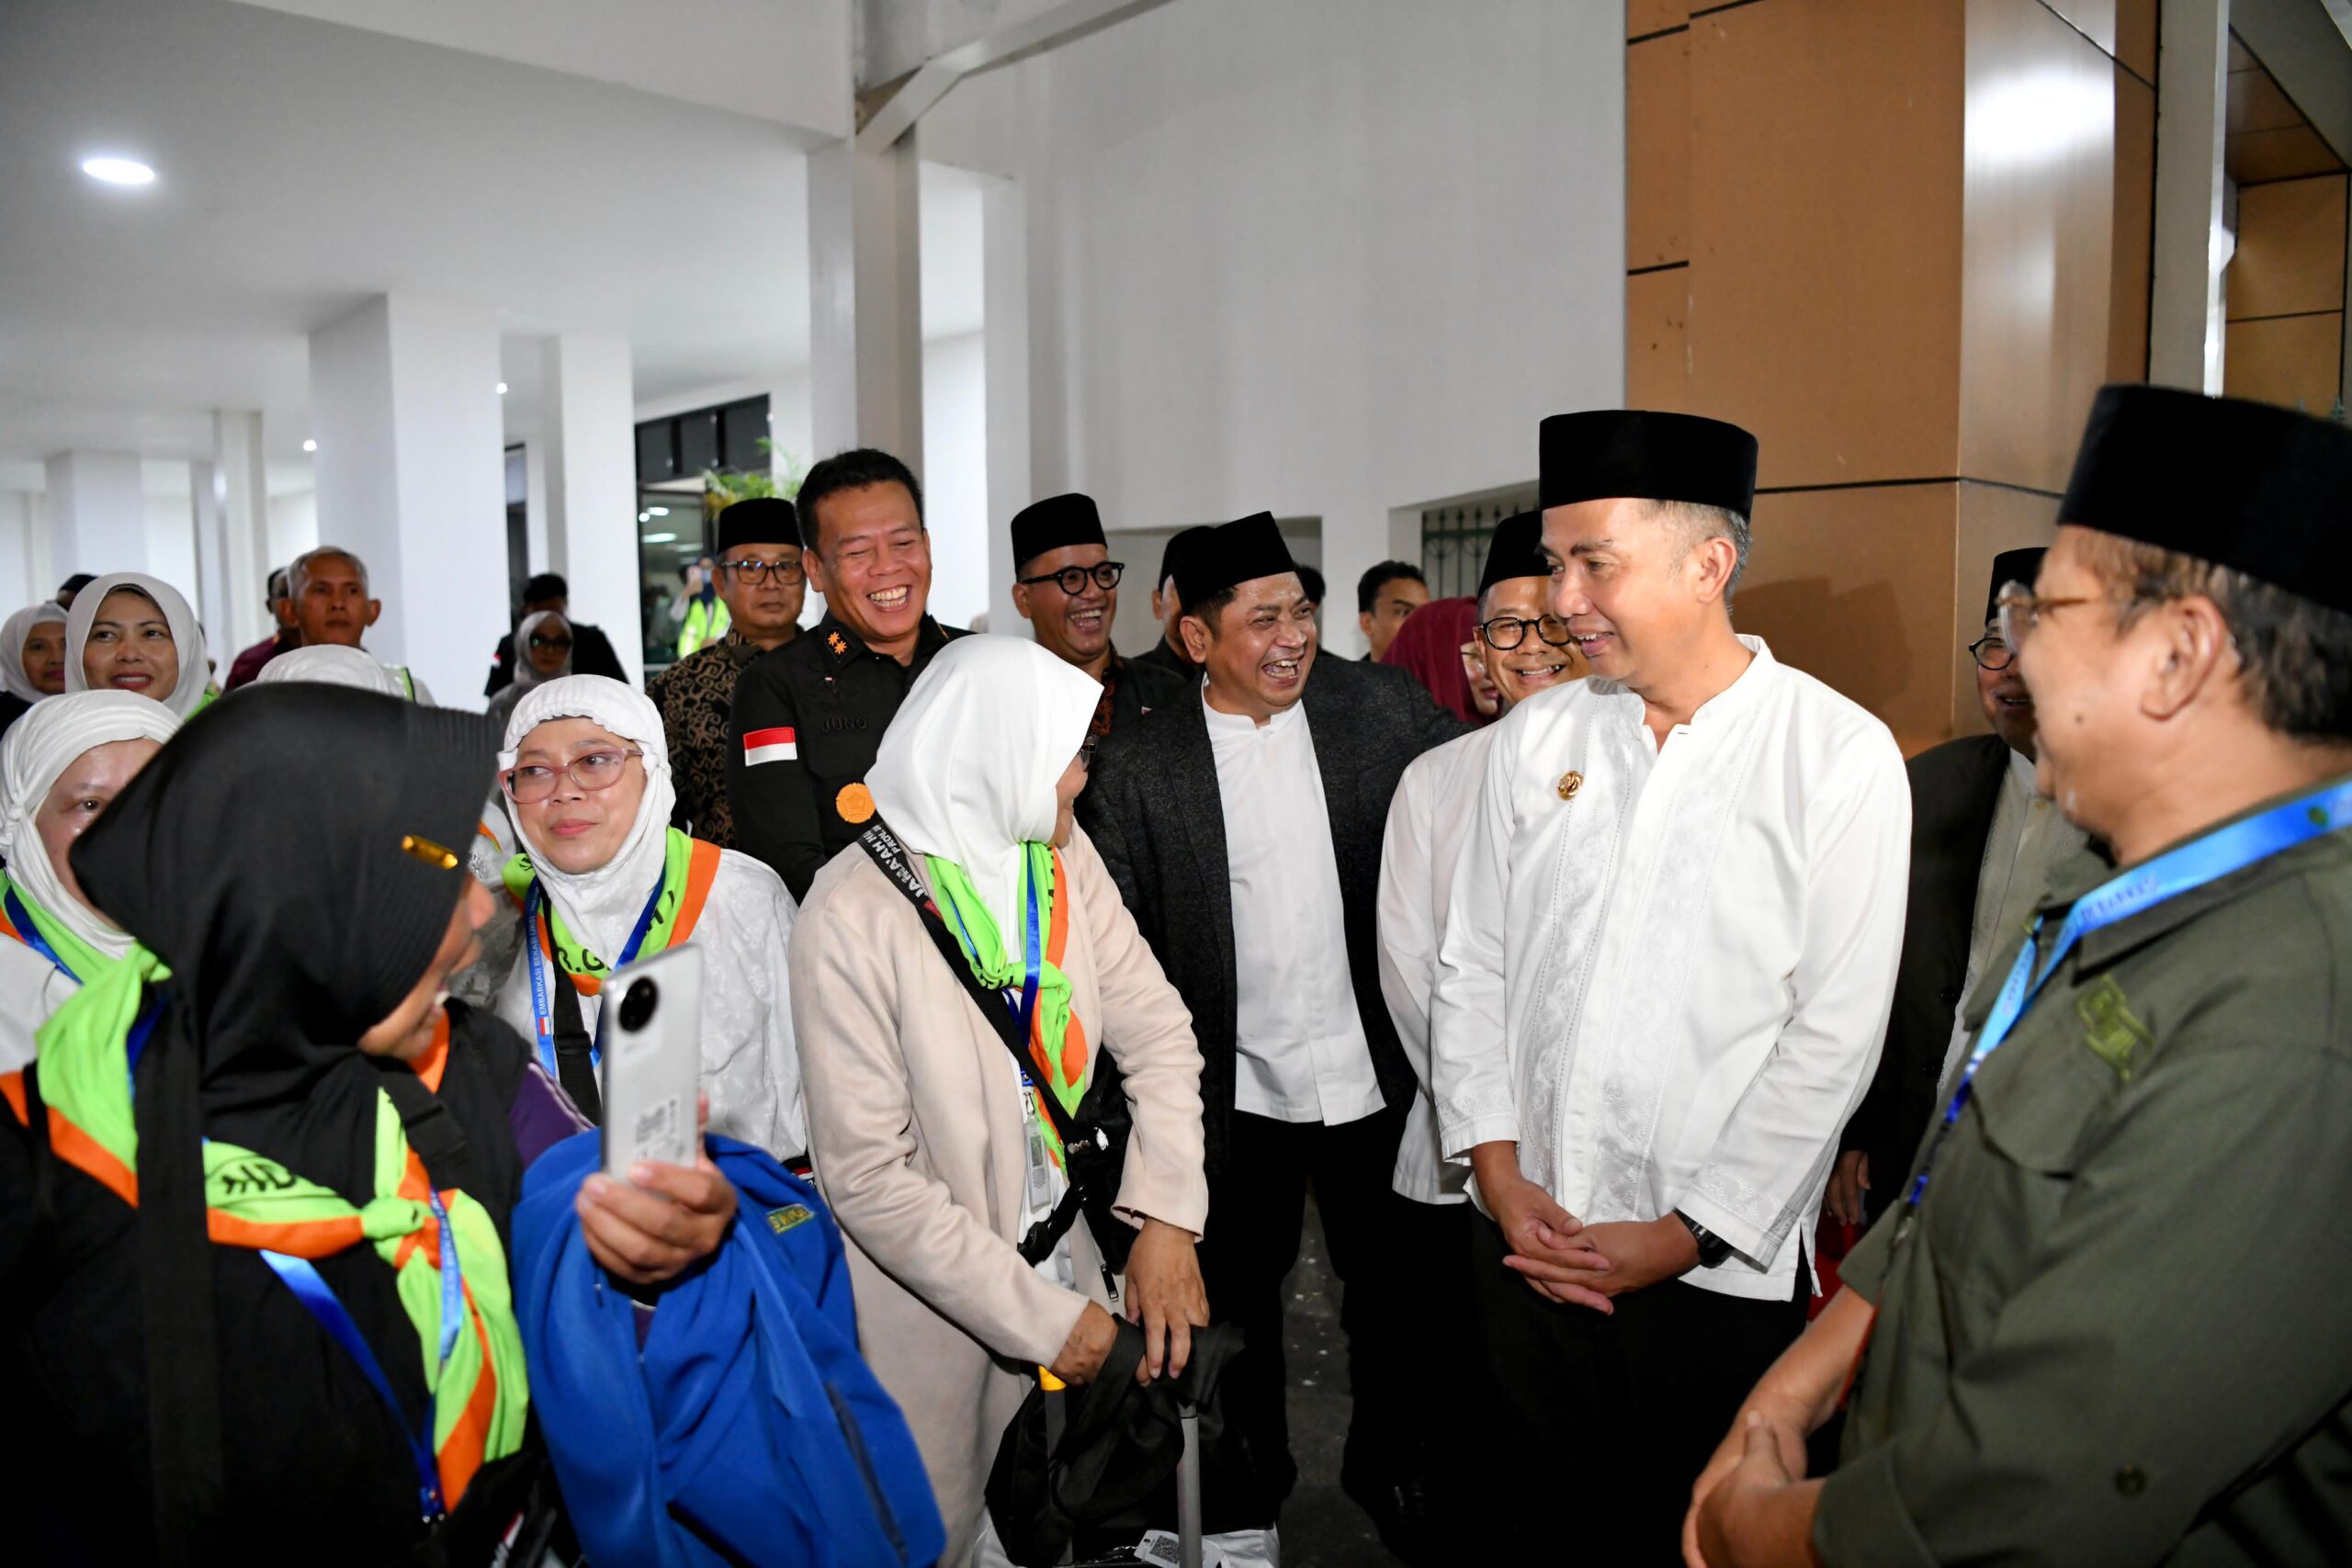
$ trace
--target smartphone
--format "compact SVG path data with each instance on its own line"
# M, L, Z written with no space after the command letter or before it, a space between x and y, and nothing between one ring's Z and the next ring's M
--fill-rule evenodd
M601 1065L603 1168L606 1175L622 1179L639 1161L690 1166L695 1158L704 957L692 943L661 953L607 976L602 988L607 1010Z

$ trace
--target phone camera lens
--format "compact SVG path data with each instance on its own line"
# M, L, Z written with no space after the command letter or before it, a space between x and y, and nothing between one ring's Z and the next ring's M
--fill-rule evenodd
M658 1001L658 987L650 979L640 979L632 983L625 994L619 1011L620 1025L625 1030L633 1031L641 1029L652 1016Z

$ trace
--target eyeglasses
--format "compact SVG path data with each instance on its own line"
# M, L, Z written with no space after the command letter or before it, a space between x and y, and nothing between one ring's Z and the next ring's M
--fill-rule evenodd
M1034 586L1050 582L1056 583L1066 595L1074 597L1085 592L1089 580L1106 592L1117 587L1126 563L1107 560L1090 568L1072 566L1057 572L1020 579L1021 584Z
M533 650L547 649L560 649L568 651L573 648L573 640L569 637L551 637L534 633L527 641Z
M1988 672L1997 672L2008 669L2015 660L2014 651L2003 638L1996 635L1988 635L1967 648L1978 668Z
M1551 615L1535 619L1499 616L1483 623L1478 630L1488 646L1500 652L1517 648L1523 642L1527 629L1532 627L1544 643L1555 647L1566 647L1572 641L1572 633L1566 621Z
M806 582L806 569L798 559L781 559L774 560L749 559L719 563L718 570L731 574L739 583L747 586L758 586L772 578L786 586L797 586Z
M2037 628L2041 615L2061 609L2097 602L2089 597L2039 598L2022 583L2013 581L2005 585L1996 599L1996 637L2013 658L2021 652L2030 634ZM1981 654L1978 662L1988 670L2007 667L1984 664Z
M507 795L517 804L534 804L548 799L556 790L559 776L568 777L579 789L590 793L604 792L617 784L629 759L642 756L642 751L634 749L619 751L595 751L581 756L560 770L538 765L517 766L502 776L501 784Z

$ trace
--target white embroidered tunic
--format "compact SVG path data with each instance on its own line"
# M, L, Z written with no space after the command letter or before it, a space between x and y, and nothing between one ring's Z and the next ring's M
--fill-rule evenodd
M1581 1221L1651 1221L1679 1208L1735 1248L1725 1263L1682 1277L1698 1287L1758 1300L1789 1299L1801 1247L1789 1242L1811 1232L1840 1130L1863 1094L1883 1042L1905 918L1910 807L1902 755L1883 724L1815 679L1775 661L1759 638L1741 637L1755 658L1738 679L1657 745L1638 694L1597 678L1532 696L1498 726L1483 787L1457 867L1440 952L1431 1024L1431 1069L1442 1147L1456 1159L1482 1142L1517 1140L1521 1169Z

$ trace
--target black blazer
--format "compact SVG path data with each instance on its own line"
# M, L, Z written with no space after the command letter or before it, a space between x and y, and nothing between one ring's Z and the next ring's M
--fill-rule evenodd
M1866 1204L1872 1218L1899 1195L1917 1146L1937 1110L1936 1092L1965 979L1978 880L2002 782L2009 767L2009 747L1996 735L1959 739L1922 752L1907 764L1914 812L1906 921L1885 1047L1873 1082L1841 1138L1841 1148L1868 1154L1871 1183Z
M1218 781L1202 703L1194 697L1114 728L1096 753L1077 812L1144 935L1189 1009L1204 1061L1203 1091L1208 1169L1223 1168L1236 1087L1237 983L1228 864ZM1400 669L1348 662L1323 653L1312 665L1303 700L1323 785L1340 888L1351 979L1381 1089L1391 1107L1416 1092L1416 1079L1388 1015L1378 980L1375 908L1383 838L1389 804L1405 767L1422 752L1462 733L1462 725Z

